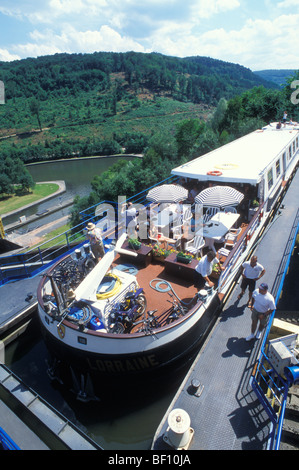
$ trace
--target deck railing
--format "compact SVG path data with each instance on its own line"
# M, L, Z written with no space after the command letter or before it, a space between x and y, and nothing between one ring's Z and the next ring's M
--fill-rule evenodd
M262 218L263 209L264 209L262 204L257 211L254 217L250 222L247 227L242 236L236 243L227 257L223 264L224 270L221 274L219 279L218 286L218 291L221 292L225 285L228 279L233 275L237 275L240 269L239 260L241 255L247 248L247 246L261 222Z
M16 254L1 257L0 266L0 286L11 281L32 277L61 258L86 242L84 230L88 222L92 222L96 223L104 219L108 221L107 225L103 232L103 235L109 244L109 237L114 238L114 234L122 227L122 223L109 225L108 216L99 212L98 214L96 209L103 204L109 204L113 206L116 214L118 213L118 203L111 201L102 201L97 204L79 213L82 220L78 225L62 233L39 245L27 250L21 251ZM178 180L178 176L171 176L151 187L127 199L135 204L142 204L147 205L146 195L151 188L159 185L172 183Z
M272 430L269 437L268 450L279 450L287 399L289 388L292 384L290 380L290 376L282 377L276 370L269 357L269 335L276 312L274 310L269 320L262 344L261 349L260 356L254 368L251 379L251 384L253 389L268 415L272 424ZM276 304L280 297L284 282L289 266L299 229L299 212L298 210L290 237L291 243L287 247L286 260L283 271L275 298Z

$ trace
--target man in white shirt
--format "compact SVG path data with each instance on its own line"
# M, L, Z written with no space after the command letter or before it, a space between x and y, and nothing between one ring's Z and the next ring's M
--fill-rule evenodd
M260 338L261 334L267 323L269 315L271 314L276 307L274 298L268 291L268 286L266 283L262 283L259 288L254 291L252 297L252 304L251 308L252 312L252 316L251 335L246 338L246 341L249 341L255 337L258 339ZM258 330L255 336L255 333L257 326L259 320L259 326Z
M244 294L248 285L249 296L248 303L249 308L251 305L252 294L255 289L256 281L260 279L265 273L265 270L263 266L257 262L257 256L253 255L250 260L251 261L247 261L242 264L243 271L242 273L241 292L238 297L239 300Z
M209 285L211 287L215 286L214 285L214 284L209 278L212 272L214 266L217 264L219 265L220 269L222 269L220 265L219 261L215 256L214 252L213 251L209 251L206 255L201 258L196 268L195 269L196 276L195 283L197 284L198 281L203 278Z

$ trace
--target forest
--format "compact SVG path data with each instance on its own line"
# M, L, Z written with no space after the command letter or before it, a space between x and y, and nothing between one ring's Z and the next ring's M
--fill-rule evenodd
M146 187L152 184L178 162L200 155L271 120L280 119L285 108L296 117L289 99L290 93L289 86L281 90L276 84L268 82L242 66L204 57L175 58L154 53L150 54L129 52L121 53L61 54L17 61L0 63L0 78L5 86L5 104L0 106L0 194L8 194L15 190L17 184L28 190L34 184L24 165L29 162L94 155L107 155L123 153L142 153L145 157L120 171L111 169L106 187L102 179L96 177L93 183L93 192L88 201L78 201L78 207L106 198L110 187L120 188L123 184L128 196L136 192L136 187Z
M72 212L71 221L72 226L77 225L81 220L80 212L104 200L117 201L118 195L123 194L128 198L166 178L170 175L171 169L246 134L262 127L272 121L281 120L284 110L288 111L288 115L294 120L299 121L299 109L290 100L292 89L288 86L281 91L268 90L263 87L256 87L227 101L225 98L221 98L217 106L209 119L205 121L198 119L187 119L177 122L174 133L157 132L149 140L142 159L134 162L119 162L100 176L95 176L91 184L93 190L88 197L76 199Z

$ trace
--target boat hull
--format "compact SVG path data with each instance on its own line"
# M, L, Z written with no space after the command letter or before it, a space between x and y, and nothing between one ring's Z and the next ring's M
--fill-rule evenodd
M42 331L47 347L52 357L57 359L80 373L88 374L96 380L106 377L119 379L123 377L144 375L149 376L174 368L197 351L215 321L220 303L218 296L214 295L206 309L202 304L182 322L175 326L166 328L164 332L154 332L149 335L117 335L122 337L113 339L113 335L94 335L76 330L69 326L64 326L64 338L54 335L58 325L52 325L53 333L49 332L49 327L43 319L48 315L39 308ZM92 348L88 349L83 343L90 343L93 338L97 349ZM63 339L72 334L73 340L68 342ZM75 337L81 341L80 347L75 345Z

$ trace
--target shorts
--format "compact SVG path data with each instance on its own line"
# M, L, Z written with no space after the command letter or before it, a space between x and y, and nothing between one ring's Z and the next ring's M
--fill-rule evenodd
M248 285L248 288L251 293L255 290L256 281L254 279L244 278L243 277L241 284L241 289L245 291Z
M253 321L260 321L260 326L265 327L268 321L268 315L263 314L257 311L253 308L251 317ZM261 319L259 318L262 314L263 315Z
M92 252L95 257L96 258L103 257L105 253L104 247L102 242L100 242L96 244L91 244L91 248Z

